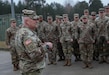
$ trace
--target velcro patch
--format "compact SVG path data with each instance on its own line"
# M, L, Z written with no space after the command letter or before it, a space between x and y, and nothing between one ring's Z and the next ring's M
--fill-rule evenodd
M32 41L33 40L29 39L25 41L25 45L29 45Z

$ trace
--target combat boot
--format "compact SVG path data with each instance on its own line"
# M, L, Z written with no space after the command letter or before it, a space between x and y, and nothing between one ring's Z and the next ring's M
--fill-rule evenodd
M50 62L50 63L47 64L49 65L54 64L52 63L54 62Z
M88 63L88 68L90 69L94 68L93 67L91 63Z
M53 65L57 65L57 63L55 62L53 62Z
M68 59L68 63L67 66L71 66L71 59Z
M65 59L65 63L64 66L67 66L68 62L68 59Z
M89 68L88 67L88 63L87 62L83 62L84 64L83 69Z
M99 64L103 64L104 62L104 61L103 57L99 57Z
M105 61L108 65L109 64L108 57L105 57Z
M18 64L13 64L13 70L15 71L19 70L19 68Z

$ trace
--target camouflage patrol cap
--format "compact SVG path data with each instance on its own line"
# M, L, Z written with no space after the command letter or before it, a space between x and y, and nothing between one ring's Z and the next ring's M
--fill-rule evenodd
M79 14L75 13L74 16L75 17L79 17Z
M89 12L88 8L87 10L86 8L84 11L85 14L85 12Z
M82 19L87 19L87 17L88 16L84 15L83 14Z
M62 16L58 16L59 19L62 19Z
M68 17L68 14L63 14L63 18L66 17Z
M11 22L16 22L16 19L15 18L11 18L10 21Z
M104 11L104 8L99 8L100 13L101 12Z
M43 18L43 15L39 15L39 18Z
M96 15L96 12L91 12L91 15Z
M54 16L57 18L59 18L59 15Z
M47 16L47 20L50 19L52 19L52 16Z
M40 17L37 16L35 11L31 10L24 9L23 11L22 9L23 15L24 17L28 17L32 19L38 19Z

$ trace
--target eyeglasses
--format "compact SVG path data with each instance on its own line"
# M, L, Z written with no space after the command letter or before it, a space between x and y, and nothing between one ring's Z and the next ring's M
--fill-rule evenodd
M13 22L11 23L15 23L17 22Z
M47 19L50 20L52 19Z
M92 15L90 16L94 16L96 15Z
M101 12L99 13L103 13L105 12Z
M105 8L108 9L109 9L109 8Z

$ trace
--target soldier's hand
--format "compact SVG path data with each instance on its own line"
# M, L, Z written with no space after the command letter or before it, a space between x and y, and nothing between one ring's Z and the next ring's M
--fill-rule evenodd
M53 49L53 44L51 42L47 42L45 43L50 51L51 50Z
M60 40L60 43L62 43L62 40Z
M73 39L71 39L71 42L73 42Z
M11 48L11 46L9 45L6 47Z
M106 42L109 44L109 41Z
M93 43L95 43L95 40L93 40Z

